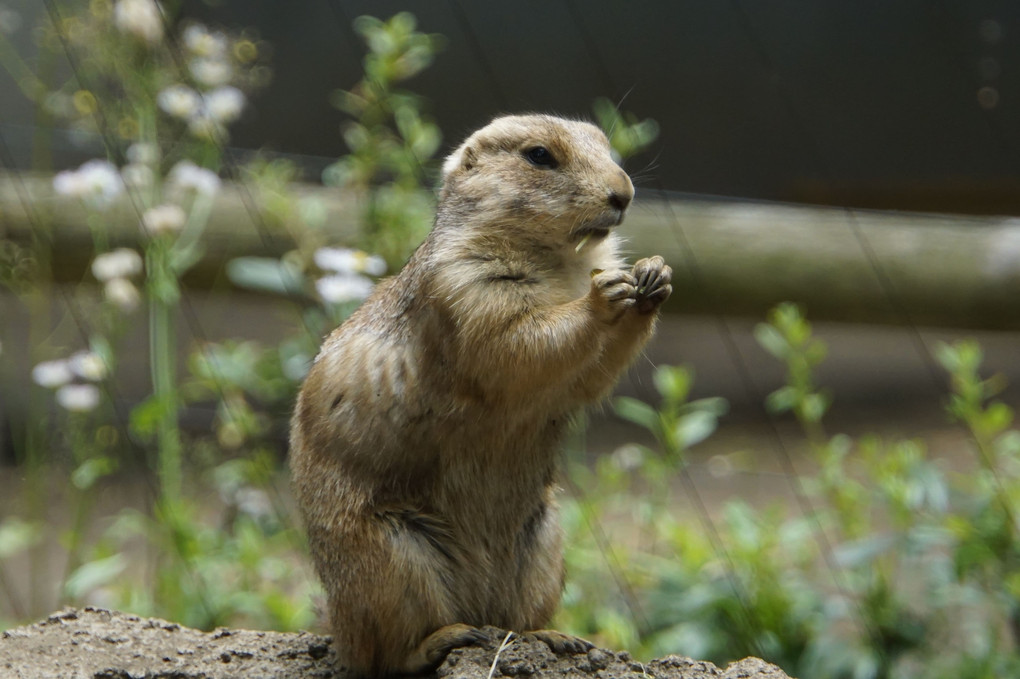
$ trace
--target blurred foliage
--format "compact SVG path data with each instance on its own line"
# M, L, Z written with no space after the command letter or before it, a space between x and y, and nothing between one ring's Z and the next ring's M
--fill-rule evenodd
M323 182L355 192L363 201L363 247L383 255L392 270L399 269L411 252L423 239L432 223L435 202L429 187L432 182L430 164L441 143L439 127L423 113L425 107L422 98L396 87L429 66L444 43L442 36L418 33L413 15L402 12L385 21L363 15L355 21L354 28L367 44L369 51L364 60L364 77L352 89L334 92L332 103L351 118L342 128L343 138L350 153L326 169Z
M813 458L813 471L800 479L800 514L787 507L757 508L737 499L710 513L701 504L687 465L687 446L712 432L723 407L711 399L689 402L691 371L663 366L656 371L656 386L663 400L657 409L630 399L616 399L617 413L649 430L659 444L657 452L629 445L598 461L594 471L575 466L571 476L584 495L564 504L570 577L557 623L602 643L634 649L640 657L679 651L723 663L752 654L777 663L793 676L820 678L951 677L1006 677L1020 672L1017 510L1020 506L1020 435L1011 428L1013 410L993 398L1003 385L1000 377L980 378L980 347L971 342L939 346L938 357L951 376L950 412L970 430L982 463L975 469L949 474L917 441L829 436L822 425L833 398L814 383L814 370L826 354L795 305L783 304L755 332L761 345L787 367L786 383L765 400L775 414L791 412L801 424ZM609 541L598 526L622 524L636 527L621 544ZM678 517L680 502L667 496L679 487L694 505Z
M93 0L87 3L52 3L35 33L39 41L38 71L0 34L3 65L21 77L24 93L35 103L42 129L51 121L102 137L108 155L55 175L52 199L80 206L82 222L89 226L95 258L88 276L66 304L71 316L53 328L58 298L50 286L52 252L45 209L34 210L35 241L29 246L2 245L0 282L14 294L29 318L33 385L21 420L10 422L10 434L25 480L11 515L0 521L0 585L6 613L24 621L62 603L94 603L172 617L203 627L242 621L253 626L294 629L313 623L310 591L318 587L303 558L303 538L281 496L280 432L271 425L285 415L301 372L290 359L308 360L292 342L268 349L243 341L197 346L189 362L190 376L178 369L177 321L185 294L179 280L202 255L204 230L220 185L229 125L245 112L249 95L268 79L261 43L252 31L231 32L176 19L172 9L148 0ZM257 218L272 228L301 228L289 210L295 173L285 164L257 160L240 173L257 201ZM131 408L118 397L124 336L139 312L148 315L150 394ZM144 487L136 509L101 515L98 507L113 487ZM138 212L139 231L135 236L110 233L105 212L118 203ZM213 410L212 436L184 433L180 417L187 407ZM64 55L72 65L73 77L61 82L47 64ZM45 568L54 536L66 552L63 562ZM48 139L37 134L35 159L46 167ZM56 505L66 530L55 536L48 526ZM70 483L54 492L53 477L65 465ZM69 341L60 328L70 323L78 330ZM114 247L125 238L138 247Z
M659 130L658 122L651 119L640 120L632 114L620 111L618 107L606 98L598 98L593 105L593 109L596 121L606 133L614 152L620 160L625 160L645 150L658 138Z

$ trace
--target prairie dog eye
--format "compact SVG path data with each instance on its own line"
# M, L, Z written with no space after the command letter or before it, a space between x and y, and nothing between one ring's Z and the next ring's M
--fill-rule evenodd
M553 155L546 147L541 146L537 146L525 150L523 153L524 157L532 164L538 167L554 168L558 165Z

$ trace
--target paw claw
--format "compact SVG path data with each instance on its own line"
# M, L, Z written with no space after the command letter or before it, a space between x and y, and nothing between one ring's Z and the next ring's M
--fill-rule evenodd
M542 641L556 654L575 654L584 653L594 647L594 644L582 638L560 632L556 630L538 630L527 633L527 636Z
M670 295L672 291L671 280L672 271L660 255L636 261L632 271L636 282L635 298L637 303L636 308L641 313L649 313L659 307Z
M592 292L603 300L608 306L608 319L615 319L620 313L634 305L636 292L636 279L630 271L621 270L601 271L592 276Z

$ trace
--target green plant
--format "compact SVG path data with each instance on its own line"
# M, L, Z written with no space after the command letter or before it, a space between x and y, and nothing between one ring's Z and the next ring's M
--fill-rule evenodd
M607 98L597 98L593 104L593 110L597 122L605 132L616 155L622 160L629 158L645 150L657 139L659 132L658 123L652 119L639 120L634 114L622 111Z
M314 198L298 198L292 188L299 175L292 163L259 157L238 171L259 228L292 240L296 247L279 259L241 258L230 262L227 275L240 287L285 295L303 307L304 331L274 347L247 341L202 342L192 350L185 373L178 364L177 324L185 294L180 280L204 253L204 230L221 187L219 169L230 162L222 150L231 125L248 105L247 94L265 80L261 45L250 31L232 35L192 22L175 23L153 0L96 0L72 14L56 4L41 34L50 53L68 52L76 78L54 87L42 76L26 79L26 94L52 117L102 137L108 156L55 176L55 199L77 207L93 238L95 261L81 289L97 282L104 293L99 301L75 295L76 322L88 347L68 357L67 340L50 341L50 241L44 214L37 214L36 241L27 248L4 243L0 279L30 305L38 328L36 382L26 433L14 433L31 481L22 494L28 504L0 526L0 587L20 620L43 614L58 602L102 602L203 627L229 623L290 629L310 624L315 581L304 555L307 550L282 485L282 450L292 398L323 333L349 315L388 266L380 256L334 246L324 206ZM433 205L425 168L440 143L437 128L420 114L421 101L394 86L427 66L441 38L417 33L409 14L385 22L363 16L355 26L369 44L365 77L354 89L334 97L354 119L345 132L351 151L328 174L364 205L366 242L398 264L428 225ZM2 574L26 552L38 563L45 542L41 519L50 504L65 500L46 496L46 485L64 450L73 469L68 500L75 511L63 541L70 558L53 600L36 594L50 587L40 579L25 601ZM149 316L151 395L132 408L126 428L112 397L122 334L140 308ZM91 510L124 461L132 462L122 474L154 474L156 483L140 510L127 510L114 517L97 517ZM179 421L183 407L208 407L214 412L212 436L184 434ZM110 232L109 210L135 212L140 226L138 234ZM17 72L31 69L0 35L0 59Z
M981 350L972 342L939 346L938 357L950 374L950 412L969 429L980 461L974 468L949 475L918 441L829 436L823 422L833 397L815 384L814 371L826 352L795 305L781 305L755 331L761 345L787 366L786 383L765 400L776 417L789 412L800 422L814 466L799 482L804 497L796 509L780 506L764 511L730 499L719 513L708 514L697 502L698 490L686 474L683 450L685 420L698 432L711 432L719 407L686 404L690 374L659 368L655 384L665 399L657 409L629 399L617 400L618 413L653 433L661 450L655 454L628 446L597 462L595 474L575 469L574 478L588 499L566 503L570 571L561 619L570 629L612 642L622 641L642 655L679 651L724 662L753 653L778 663L795 677L994 677L1014 675L1020 667L1017 615L1017 501L1020 497L1019 436L1011 427L1013 410L993 398L1003 386L1001 378L980 378ZM653 540L631 538L614 545L598 526L623 521L655 526ZM696 510L682 513L661 489L673 482L660 480L668 469L678 475ZM645 507L629 517L620 508ZM606 592L609 577L618 585Z
M243 556L259 554L263 568L287 542L288 559L299 542L282 503L275 503L271 519L254 523L238 513L224 524L226 539L207 521L216 503L197 509L188 482L201 479L202 460L193 453L185 466L185 439L178 420L183 401L179 370L176 323L182 298L180 279L203 255L203 233L221 183L218 174L228 127L247 106L247 94L265 79L257 42L247 35L231 36L194 22L177 26L153 0L94 1L72 13L54 3L39 31L44 52L66 51L74 78L53 86L49 74L24 79L25 93L50 118L99 135L109 156L57 174L53 181L54 199L77 207L92 237L95 258L82 290L97 282L103 292L99 300L87 293L68 299L77 340L50 331L50 235L44 211L34 211L35 240L27 249L5 245L4 258L28 277L5 275L3 281L24 301L32 320L36 363L24 432L15 430L12 435L32 480L23 493L22 519L5 519L0 567L27 550L34 578L43 543L40 522L51 504L67 501L72 508L70 526L61 539L68 557L57 597L73 602L113 596L138 603L142 611L159 613L172 604L210 609L207 622L253 606L253 601L220 597L224 584L256 566ZM86 529L99 520L92 512L107 477L125 460L133 463L127 473L138 474L136 451L155 469L158 486L134 525L148 548L131 547L132 553L146 556L146 568L127 558L128 548L109 539L92 542ZM151 395L132 409L127 429L112 398L121 338L142 303L148 316ZM192 396L215 389L220 404L222 439L245 424L253 438L264 433L242 392L253 384L215 374L223 365L211 359L190 387ZM39 615L55 604L43 592L51 587L40 580L30 584L30 600L10 592L11 607L19 617ZM249 585L247 597L260 596L264 605L259 624L279 624L279 594ZM114 209L135 213L138 233L112 232L107 215ZM71 465L68 493L47 493L51 465ZM23 74L31 69L0 35L4 65ZM254 391L268 398L279 390L268 376ZM252 445L245 460L265 460L265 448ZM308 621L308 615L293 614L291 625ZM264 478L249 494L272 485ZM189 580L195 588L202 596L187 596ZM211 466L223 464L223 454L215 454ZM192 451L204 449L200 442L190 441ZM229 357L241 363L239 350Z
M354 27L370 49L364 60L364 77L351 90L335 92L332 99L335 106L353 119L343 127L343 136L350 153L328 168L322 176L326 184L347 189L362 201L362 246L383 256L391 268L398 269L430 227L435 206L431 192L425 188L431 184L429 165L441 142L438 127L424 115L422 99L398 88L398 84L413 77L429 66L443 43L442 36L417 33L415 17L402 11L386 21L366 16L357 18Z

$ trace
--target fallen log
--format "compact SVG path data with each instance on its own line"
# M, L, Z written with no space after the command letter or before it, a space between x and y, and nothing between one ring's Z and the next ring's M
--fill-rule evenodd
M869 211L682 197L670 193L642 193L620 230L632 255L662 254L674 269L676 291L665 308L673 312L760 316L779 301L793 300L807 307L811 318L861 322L1003 329L1020 329L1020 219ZM39 174L0 174L0 238L24 244L37 240L52 244L54 274L60 282L89 281L86 271L92 256L92 240L79 203L55 197L50 179ZM223 280L222 269L229 258L247 255L278 256L295 246L292 237L263 214L253 189L228 182L218 196L204 240L206 254L185 280L188 285L204 288ZM357 240L359 207L355 196L320 186L301 185L298 195L315 197L324 210L331 238L341 243ZM138 209L123 198L103 216L115 244L139 244Z

